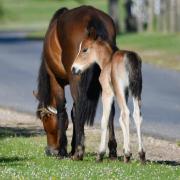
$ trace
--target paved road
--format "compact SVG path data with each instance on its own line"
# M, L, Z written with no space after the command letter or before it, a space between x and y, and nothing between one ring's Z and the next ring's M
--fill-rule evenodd
M0 106L12 107L18 110L23 111L34 113L37 105L37 103L32 95L32 91L36 88L36 82L38 69L40 62L40 55L42 48L42 41L28 41L20 37L23 35L19 33L19 39L14 38L14 35L13 35L7 39L1 33L0 38ZM143 64L143 109L142 109L144 117L143 127L143 131L149 134L171 139L180 139L180 73L172 71L159 69L149 65ZM72 104L72 100L69 91L68 86L66 94L68 105L68 111L70 111ZM99 118L100 120L102 110L101 101L97 111L96 120L99 124ZM116 107L117 111L115 119L116 125L119 126L118 120L119 112L118 108ZM131 107L131 101L130 104Z

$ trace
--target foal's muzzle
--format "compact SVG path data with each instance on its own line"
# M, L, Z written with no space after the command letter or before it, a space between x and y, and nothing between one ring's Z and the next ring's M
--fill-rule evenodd
M80 75L82 72L79 68L75 67L71 67L73 68L71 70L73 75Z

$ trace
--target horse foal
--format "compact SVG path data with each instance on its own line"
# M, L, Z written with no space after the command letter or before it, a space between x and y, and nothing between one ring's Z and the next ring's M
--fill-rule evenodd
M94 63L96 63L101 67L101 72L99 80L102 87L102 95L103 113L101 123L101 140L99 149L99 153L97 157L97 161L101 161L106 151L106 147L108 123L111 107L113 100L114 96L116 96L118 104L121 110L119 121L122 129L124 141L123 149L124 151L124 161L127 162L129 161L131 156L130 145L129 127L130 113L129 109L127 105L128 98L129 92L132 96L134 109L133 116L135 123L137 131L139 147L138 152L139 152L140 160L145 163L145 154L142 141L141 132L142 115L141 114L141 100L142 82L141 63L141 59L135 52L118 50L114 52L110 46L103 40L99 38L94 39L89 37L82 41L79 48L79 52L73 64L71 69L73 74L80 74L84 71Z

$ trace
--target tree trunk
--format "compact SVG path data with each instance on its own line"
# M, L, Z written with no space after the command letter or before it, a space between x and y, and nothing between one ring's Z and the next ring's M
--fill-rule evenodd
M108 3L109 13L113 20L115 24L116 29L116 33L119 34L120 32L119 17L119 12L118 14L119 11L118 0L108 0Z
M177 32L180 32L180 1L178 0L177 1Z
M148 3L148 31L151 32L153 31L153 27L154 13L154 0L149 0Z
M158 16L158 20L157 18L158 22L157 20L158 31L163 32L167 32L167 22L168 24L167 14L169 10L167 10L168 6L167 8L167 1L165 0L160 0L160 14Z
M175 31L176 33L177 27L177 8L176 10L177 6L177 1L175 0L171 0L170 3L170 32L174 33Z

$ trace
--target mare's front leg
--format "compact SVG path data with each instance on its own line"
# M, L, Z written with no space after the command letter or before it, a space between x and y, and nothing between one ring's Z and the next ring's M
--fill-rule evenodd
M67 156L67 141L66 130L68 126L68 116L65 107L66 99L65 101L64 87L59 84L56 80L54 76L50 76L50 101L48 105L51 110L51 111L55 111L57 112L52 115L51 113L46 115L41 118L43 122L43 125L47 135L47 143L46 154L49 155L58 155L62 157Z
M71 112L71 117L73 125L73 133L71 143L71 149L70 156L73 156L75 152L76 140L75 124L75 103L73 103L73 106Z

